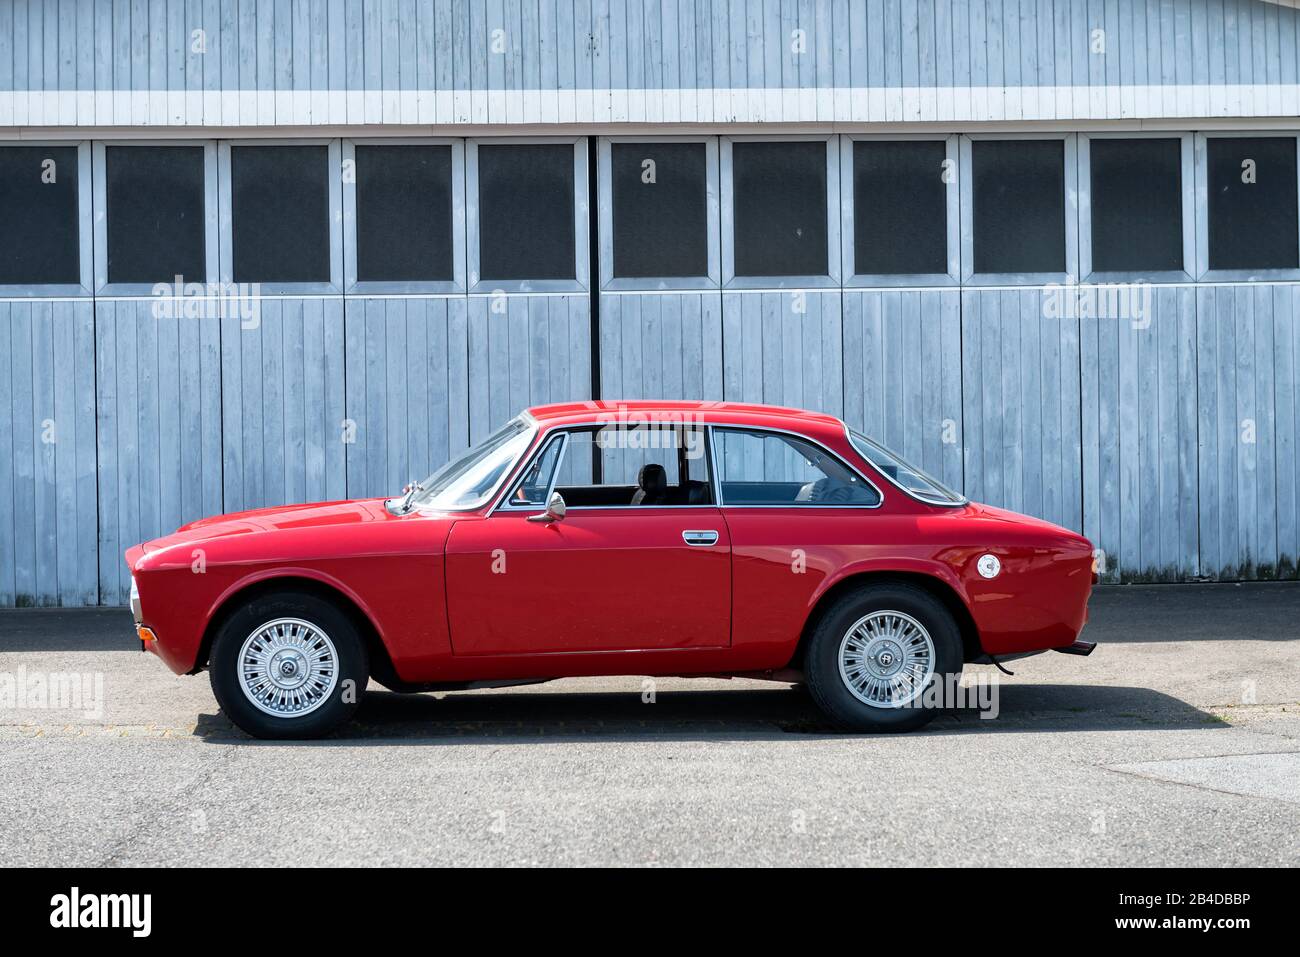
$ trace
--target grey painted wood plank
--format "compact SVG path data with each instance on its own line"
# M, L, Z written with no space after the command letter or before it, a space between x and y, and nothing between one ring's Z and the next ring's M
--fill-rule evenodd
M16 456L10 455L0 461L0 606L14 606L16 597L16 525L18 513L15 496L21 480L16 469ZM14 331L18 322L14 312L26 304L0 302L0 447L14 449L19 420L16 414L14 371L17 360L14 350Z
M1269 286L1259 283L1251 289L1256 326L1253 382L1255 415L1254 448L1256 459L1255 511L1248 520L1255 524L1256 572L1261 579L1277 577L1278 558L1277 517L1277 470L1275 416L1275 334L1276 318L1273 312L1274 301Z
M1255 401L1254 381L1257 374L1255 344L1257 336L1255 308L1256 303L1253 290L1247 287L1234 287L1234 313L1239 324L1236 330L1235 383L1236 414L1234 428L1238 454L1236 481L1238 495L1235 523L1240 533L1239 563L1246 577L1255 577L1261 557L1256 525L1254 520L1258 507L1259 438L1260 412Z
M1061 441L1060 400L1062 393L1059 334L1061 326L1042 321L1041 294L1032 289L1018 293L1020 344L1023 355L1020 380L1020 397L1012 402L1021 412L1020 432L1021 468L1019 503L1027 513L1040 516L1058 516L1062 514L1062 494L1060 468Z
M118 470L116 385L117 365L115 303L108 302L96 304L95 339L95 421L97 476L98 597L102 603L117 604L121 559L118 548L119 538L116 532L119 503L119 484L116 480Z
M149 417L154 427L153 433L143 430L143 435L153 439L150 459L154 460L157 485L157 512L152 516L159 532L175 530L181 523L181 499L182 473L178 467L183 461L183 420L181 416L182 370L181 328L188 320L173 317L153 322L156 352L153 362L158 372L153 396L154 412ZM139 303L138 309L147 311L148 303Z
M363 426L366 419L366 367L364 359L366 352L366 299L347 297L344 304L345 417L340 427L340 440L344 446L347 495L351 497L362 497L371 493L365 470L367 458L368 433Z
M1294 295L1291 286L1276 285L1271 289L1275 324L1275 358L1274 397L1275 404L1277 505L1276 524L1279 556L1278 569L1280 578L1296 578L1300 552L1300 490L1297 434L1300 430L1300 380L1297 376L1298 340Z
M1201 574L1217 575L1220 569L1221 542L1217 517L1211 504L1217 500L1219 485L1218 444L1215 432L1218 416L1218 344L1215 326L1216 289L1201 286L1196 292L1197 392L1198 433L1197 454L1197 476L1200 493L1197 505L1199 550L1198 557Z
M1195 290L1185 288L1178 290L1177 376L1178 384L1177 408L1179 434L1177 475L1179 482L1177 493L1179 521L1178 556L1184 576L1200 575L1199 562L1198 506L1200 493L1196 460L1198 433L1196 421L1199 383L1197 375L1195 300Z
M1159 534L1162 516L1158 465L1161 457L1160 356L1159 330L1167 323L1164 296L1158 296L1156 319L1146 329L1135 330L1132 339L1136 354L1138 409L1136 474L1138 511L1136 525L1139 557L1137 571L1144 576L1156 576L1162 573L1160 565Z
M1219 453L1217 473L1218 498L1212 502L1213 516L1219 527L1220 547L1214 574L1224 577L1235 577L1240 567L1241 547L1240 529L1236 519L1239 496L1238 475L1239 471L1238 424L1236 389L1237 353L1234 305L1235 292L1232 288L1218 289L1215 299L1216 315L1205 318L1214 325L1218 341L1216 347L1218 362L1215 368L1219 401L1217 419L1212 426Z
M408 312L412 305L408 300L390 299L375 303L382 318L379 324L384 341L371 386L379 393L383 409L383 416L375 416L375 424L384 428L386 455L376 461L384 485L390 488L402 486L414 477L410 473L404 424L409 410L411 384L406 377L406 353L410 348L410 319Z
M54 433L49 430L54 424L54 387L52 302L35 302L30 304L28 327L25 336L27 369L21 381L28 386L29 396L23 405L27 415L25 424L30 433L22 443L24 466L31 469L31 514L21 519L33 563L23 572L31 577L27 588L34 605L52 605L57 597L56 542L57 502L54 495L56 484Z
M393 341L387 331L387 300L371 299L365 302L365 342L364 365L366 401L362 418L358 419L358 428L365 431L366 441L363 450L366 481L364 495L375 495L387 483L388 449L390 439L385 374L388 365L387 352Z

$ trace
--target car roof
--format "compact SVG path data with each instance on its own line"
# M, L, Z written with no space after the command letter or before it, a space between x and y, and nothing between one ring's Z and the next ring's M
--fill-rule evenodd
M685 417L701 423L749 425L816 433L828 430L841 434L844 426L840 419L827 414L794 408L750 403L713 401L637 400L631 401L591 400L537 406L527 409L527 413L541 425L549 427L554 425L617 422L623 417L646 418L664 417L670 420Z

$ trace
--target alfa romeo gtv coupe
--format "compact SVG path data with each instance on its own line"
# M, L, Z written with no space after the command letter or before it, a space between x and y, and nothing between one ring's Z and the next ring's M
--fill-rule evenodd
M207 670L219 706L238 727L257 737L304 738L324 735L351 717L370 679L398 692L486 688L588 675L741 676L804 683L833 723L856 732L918 729L949 704L944 694L968 662L996 663L1049 649L1087 655L1093 645L1079 640L1096 572L1089 540L1048 522L969 501L831 415L731 402L584 402L531 408L398 497L267 508L204 519L128 550L132 611L143 646L179 675Z

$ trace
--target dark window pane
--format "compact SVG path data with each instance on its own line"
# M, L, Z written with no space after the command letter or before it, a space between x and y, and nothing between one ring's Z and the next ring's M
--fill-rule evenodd
M452 215L452 151L450 146L428 145L358 145L356 151L357 280L365 281L432 281L453 279Z
M478 152L480 280L575 279L574 188L574 148L567 144L479 146Z
M330 244L328 190L328 147L321 145L300 146L237 146L231 148L231 172L234 278L238 282L328 282L330 278Z
M1066 271L1064 192L1064 143L1059 140L1028 140L994 141L978 140L973 143L973 223L974 269L976 273L1061 273Z
M737 276L787 276L824 275L828 274L827 225L826 143L822 142L745 142L733 144L734 269Z
M879 494L848 467L815 445L793 436L737 429L719 429L714 432L723 500L726 505L841 506L873 506L879 504Z
M190 282L206 282L204 203L205 176L203 147L106 147L105 154L106 177L108 282L113 283L143 283L172 282L177 275Z
M1297 268L1297 190L1296 145L1294 136L1247 138L1208 138L1208 182L1209 268L1214 269ZM1253 161L1253 183L1242 182L1249 171L1242 166L1248 160Z
M707 236L707 178L705 145L701 143L617 143L611 149L613 213L614 276L619 277L692 277L708 275ZM645 160L653 161L653 182L646 182Z
M853 144L855 272L861 275L947 273L947 187L942 178L946 149L944 141L895 142L889 141L858 141Z
M0 151L0 284L17 285L72 284L80 282L80 267L78 221L78 160L76 147L2 147Z
M1181 145L1178 139L1094 139L1090 142L1092 243L1092 269L1099 272L1183 270Z

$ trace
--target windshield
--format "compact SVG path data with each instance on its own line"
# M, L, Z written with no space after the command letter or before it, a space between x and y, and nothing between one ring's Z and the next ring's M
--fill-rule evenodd
M966 498L951 490L919 468L908 463L894 453L856 431L849 430L849 438L855 449L886 477L915 497L931 504L950 505L965 504Z
M530 444L534 430L531 423L522 418L516 418L480 443L445 465L422 483L422 488L415 498L415 504L424 509L441 510L465 510L477 508L485 503L505 475Z

